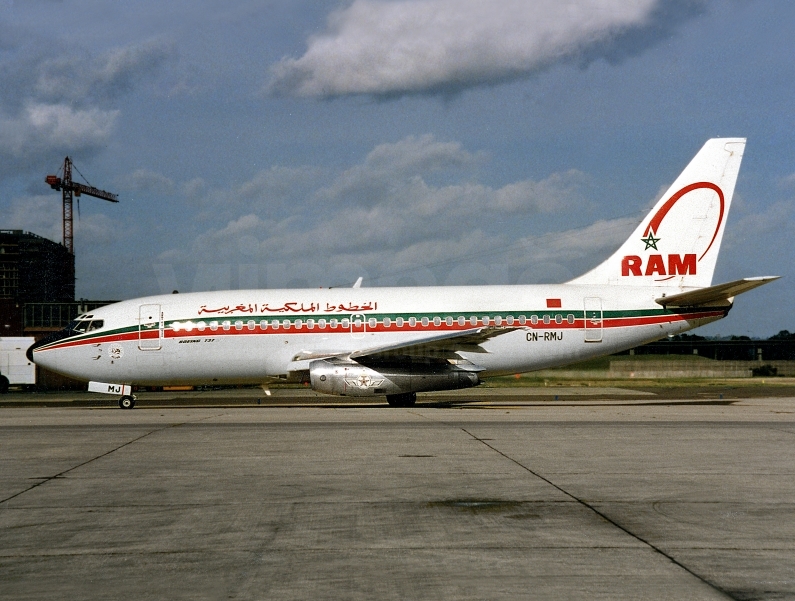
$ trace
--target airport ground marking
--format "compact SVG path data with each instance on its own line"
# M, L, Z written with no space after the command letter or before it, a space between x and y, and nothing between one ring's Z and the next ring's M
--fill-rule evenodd
M643 544L671 562L728 599L737 599L716 584L697 573L651 542L636 534L583 499L566 490L546 477L530 468L512 457L501 451L487 441L490 439L481 438L462 427L461 430L469 436L537 478L543 481L574 501L597 515L607 522Z
M149 431L112 449L60 472L54 475L40 478L41 481L34 484L25 489L14 494L6 498L0 500L0 505L24 494L46 483L59 478L75 470L88 464L110 455L123 448L141 440L155 433L189 424L198 422L215 417L219 417L224 414L208 416L195 420L191 420L179 423L172 424Z

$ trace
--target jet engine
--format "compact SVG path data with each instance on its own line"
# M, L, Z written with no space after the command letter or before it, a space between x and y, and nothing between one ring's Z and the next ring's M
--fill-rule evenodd
M309 365L310 385L314 390L328 394L347 396L404 395L424 391L449 390L473 387L481 383L476 373L464 370L449 363L404 365L398 366L378 366L377 370L355 362L336 361L323 359L314 361Z

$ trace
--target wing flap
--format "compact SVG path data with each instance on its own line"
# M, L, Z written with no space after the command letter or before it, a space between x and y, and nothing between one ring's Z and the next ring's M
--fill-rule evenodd
M294 356L289 371L307 369L312 360L337 358L356 361L371 359L385 359L398 356L408 357L431 356L438 359L446 359L454 362L463 361L458 352L479 353L487 353L481 344L492 338L520 328L514 327L488 326L435 335L388 345L384 345L353 351L302 351ZM475 365L470 369L478 369Z
M448 354L454 355L459 352L482 353L488 352L480 345L488 340L495 337L517 329L516 327L488 326L422 338L389 345L356 351L350 354L350 358L354 360L369 358L385 357L398 355L409 356L444 356Z
M693 307L709 305L721 305L730 304L733 298L737 295L778 279L781 276L763 276L743 279L673 295L661 297L654 300L659 304L666 307Z

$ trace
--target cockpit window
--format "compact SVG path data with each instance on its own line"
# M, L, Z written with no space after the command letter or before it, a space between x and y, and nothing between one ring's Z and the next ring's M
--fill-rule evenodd
M72 330L76 332L84 333L87 329L91 322L86 320L86 321L77 320L69 323L68 329Z
M104 320L82 320L78 319L69 324L68 329L80 333L84 333L99 329L101 329L104 325Z

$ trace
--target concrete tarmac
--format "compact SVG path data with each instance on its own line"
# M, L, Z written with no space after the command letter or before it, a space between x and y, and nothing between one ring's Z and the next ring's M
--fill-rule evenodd
M5 407L0 410L0 599L474 599L793 599L795 589L795 398L708 399L656 402L643 395L556 403L528 395L494 395L454 407L420 403L414 408L350 405L222 407L139 407L132 411L98 407Z

